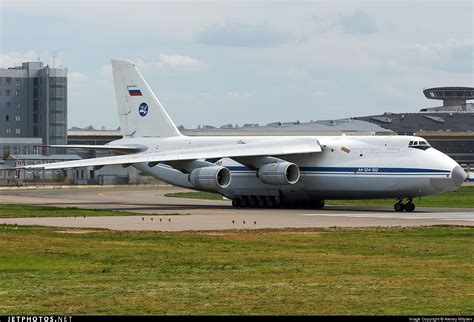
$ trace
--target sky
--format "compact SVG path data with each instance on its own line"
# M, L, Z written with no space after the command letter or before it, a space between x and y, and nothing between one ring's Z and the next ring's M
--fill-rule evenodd
M474 86L474 1L436 1L229 1L119 1L115 0L77 1L42 1L0 0L0 68L18 65L25 61L41 60L53 66L53 51L56 65L68 68L68 126L115 129L119 126L111 70L110 58L126 58L134 61L176 124L191 128L201 125L212 125L258 123L262 125L270 122L324 120L393 112L415 112L424 107L441 106L441 101L427 100L422 93L423 88L442 86Z

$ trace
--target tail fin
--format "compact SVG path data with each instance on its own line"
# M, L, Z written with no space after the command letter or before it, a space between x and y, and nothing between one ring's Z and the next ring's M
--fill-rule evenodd
M126 60L112 59L112 64L114 83L121 130L121 134L125 137L166 137L181 136L181 134L159 101L134 64L130 61Z

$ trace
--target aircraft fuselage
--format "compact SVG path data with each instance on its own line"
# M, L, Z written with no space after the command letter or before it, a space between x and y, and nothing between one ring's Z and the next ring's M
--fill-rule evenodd
M429 146L412 146L409 142L426 142L423 138L412 136L314 136L322 148L322 152L293 155L287 155L281 159L294 163L299 167L301 175L296 184L276 185L263 183L258 177L256 170L245 166L232 159L225 158L215 162L229 169L231 173L231 182L227 187L213 191L232 199L242 196L276 196L292 202L307 201L318 199L408 198L421 197L456 190L465 179L465 173L455 161L443 153ZM145 152L152 152L230 144L243 144L267 141L271 141L272 137L259 136L247 137L182 137L165 138L125 138L110 143L121 145L142 146ZM174 185L199 190L188 179L189 175L163 163L151 167L145 163L133 165L145 173Z

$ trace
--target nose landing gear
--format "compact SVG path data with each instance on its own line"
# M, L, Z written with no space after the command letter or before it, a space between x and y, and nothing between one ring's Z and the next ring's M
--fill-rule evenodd
M402 199L398 199L400 200L394 205L394 210L397 212L403 212L401 211L411 212L415 210L415 205L412 200L412 198L408 198L408 200L404 205Z

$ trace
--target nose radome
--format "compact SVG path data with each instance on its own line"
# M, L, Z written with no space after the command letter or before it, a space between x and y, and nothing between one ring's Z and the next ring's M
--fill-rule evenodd
M451 173L451 178L456 188L460 187L463 183L466 180L467 176L466 172L458 165L454 167Z

